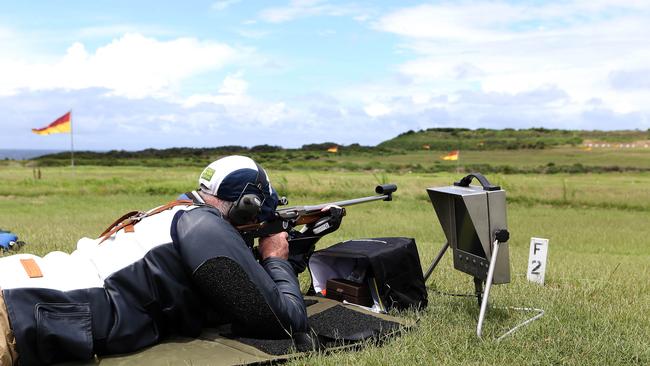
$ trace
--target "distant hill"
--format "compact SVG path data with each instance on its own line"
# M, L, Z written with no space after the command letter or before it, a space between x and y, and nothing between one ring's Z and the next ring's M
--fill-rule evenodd
M380 143L377 147L388 149L409 150L420 150L424 149L437 150L451 150L458 149L462 150L541 149L557 146L574 146L588 142L604 142L617 143L641 141L649 139L650 131L627 130L619 131L589 131L536 128L515 130L511 129L496 130L492 129L478 129L474 130L459 128L428 128L430 129L415 131L411 130L401 134L394 138Z
M195 148L146 149L139 151L114 150L105 152L75 151L75 165L93 165L116 166L122 165L145 166L204 166L218 157L231 154L239 154L251 156L258 162L276 164L280 166L294 166L297 161L307 162L311 166L317 166L316 161L333 163L332 158L336 156L373 156L403 154L413 151L430 150L434 151L467 150L498 150L543 149L561 146L573 146L590 143L627 144L642 141L641 145L650 145L650 131L595 131L555 130L539 128L517 130L511 129L495 130L489 129L432 128L424 130L405 132L394 138L383 142L376 146L362 146L358 144L342 145L332 142L304 145L298 149L288 149L272 145L259 145L251 147L239 146L230 146ZM28 163L40 166L64 166L70 164L70 155L68 151L37 157Z

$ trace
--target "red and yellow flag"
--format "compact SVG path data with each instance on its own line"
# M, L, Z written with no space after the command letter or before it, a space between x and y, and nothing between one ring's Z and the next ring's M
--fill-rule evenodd
M338 151L338 146L333 146L329 148L328 147L327 152L333 153L337 153Z
M459 158L459 150L455 150L441 157L442 160L451 161L457 161Z
M41 135L46 135L58 133L66 133L71 132L71 112L67 112L67 113L60 117L58 119L46 126L41 128L33 128L31 132Z

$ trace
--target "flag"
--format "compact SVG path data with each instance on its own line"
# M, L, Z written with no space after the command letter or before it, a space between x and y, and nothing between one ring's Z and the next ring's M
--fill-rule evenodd
M451 161L457 161L459 158L459 150L455 150L441 157L442 160Z
M327 152L333 153L337 153L338 151L338 146L333 146L329 148L328 147Z
M57 133L66 133L71 132L71 112L67 112L67 113L60 117L58 119L46 126L41 128L33 128L31 132L41 135L47 135Z

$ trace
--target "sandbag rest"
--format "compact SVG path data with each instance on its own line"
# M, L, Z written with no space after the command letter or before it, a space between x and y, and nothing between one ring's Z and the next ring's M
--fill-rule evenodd
M188 364L201 365L230 365L275 363L304 355L309 352L297 352L291 339L270 340L241 338L229 333L229 327L208 328L196 339L176 337L162 343L132 354L103 357L97 361L82 364L70 363L65 365L97 365L108 366ZM307 309L311 325L318 334L324 348L320 352L343 350L362 346L369 340L374 343L384 341L410 327L414 324L406 320L383 314L376 314L353 306L345 305L330 299L318 297L306 297L307 304L312 303ZM338 326L327 326L338 323Z

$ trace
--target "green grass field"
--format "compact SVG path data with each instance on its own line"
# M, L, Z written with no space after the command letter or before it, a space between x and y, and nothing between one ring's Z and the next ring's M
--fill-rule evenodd
M502 175L491 174L487 177L507 190L512 283L493 287L491 297L493 308L488 313L484 329L485 340L479 341L474 334L479 311L475 299L444 296L434 292L472 293L473 285L471 277L453 270L449 254L440 264L429 281L429 307L420 313L405 316L420 319L416 328L380 347L370 346L358 351L313 356L293 362L297 364L450 364L510 364L595 364L602 365L650 363L650 182L650 173L609 173L605 174ZM7 164L0 169L0 228L12 230L28 243L21 251L42 255L53 250L72 251L79 237L97 235L118 216L133 209L147 209L174 199L177 194L194 188L200 168L86 167L76 168L42 168L42 180L33 180L31 168ZM450 184L463 176L459 173L441 173L331 172L283 170L276 166L268 171L276 188L294 204L311 204L370 195L377 183L394 182L399 186L394 202L377 202L350 207L341 229L320 241L321 247L352 238L387 236L407 236L416 238L423 267L427 267L445 240L424 188ZM530 240L532 236L550 238L549 259L545 286L530 284L525 278ZM507 151L495 151L508 165L546 164L550 161L572 163L571 153L559 149L536 156ZM494 339L529 315L503 309L508 306L525 306L545 309L546 316L497 343ZM608 157L603 153L592 162L603 165L650 166L650 153L634 157L621 153ZM371 162L370 158L349 156L363 164ZM392 157L377 157L378 160L403 159L405 154ZM301 276L303 287L308 287L308 276ZM424 158L411 158L415 164ZM462 158L472 159L475 152Z

